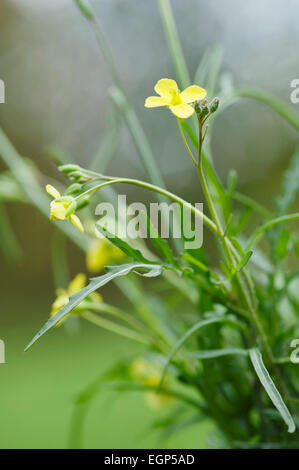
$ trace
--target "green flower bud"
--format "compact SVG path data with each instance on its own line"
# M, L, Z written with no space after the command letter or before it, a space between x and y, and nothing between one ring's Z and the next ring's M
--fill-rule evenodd
M203 118L209 114L210 110L207 100L202 106L200 114L200 117Z
M200 114L201 112L201 102L200 100L196 100L194 104L194 109L197 114Z
M74 180L78 183L82 183L86 182L89 178L85 176L84 175L81 171L74 171L70 172L69 175L68 175L70 179Z
M210 112L213 113L218 109L220 101L218 97L215 97L212 101L210 105Z
M90 195L85 195L87 196L84 196L79 199L78 198L77 205L77 210L81 209L85 207L89 204L90 199Z
M58 167L59 171L60 171L67 174L74 171L77 171L81 170L80 166L75 164L66 164Z
M73 183L73 184L69 186L65 192L66 195L70 195L78 193L81 189L81 184L77 183Z

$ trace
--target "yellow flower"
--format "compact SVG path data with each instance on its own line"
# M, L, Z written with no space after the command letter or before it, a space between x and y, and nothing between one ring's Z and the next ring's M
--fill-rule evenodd
M174 80L165 78L158 81L154 88L156 92L159 96L151 96L146 99L145 103L145 107L151 108L156 107L167 106L176 117L185 119L190 117L194 113L194 109L190 104L197 100L201 100L205 98L207 93L206 90L196 85L189 86L182 93L178 88L177 84Z
M90 272L98 272L102 271L104 267L116 261L121 260L125 256L124 252L117 247L111 243L105 238L96 238L91 241L88 247L86 255L86 263L87 267Z
M131 374L134 379L141 383L150 387L156 387L159 385L161 377L162 369L159 365L150 362L141 357L134 359L131 365ZM172 399L169 395L158 393L157 394L155 390L146 392L146 401L150 408L158 409L165 405L171 404Z
M52 308L50 313L50 317L52 317L63 307L69 302L69 297L75 293L81 290L86 284L86 277L84 273L79 273L69 284L68 289L62 289L60 288L56 290L57 297L53 304L52 303ZM102 296L95 292L91 296L93 301L98 302L102 302ZM59 321L55 326L60 326L65 319Z
M51 185L48 184L46 187L46 191L54 198L50 205L50 220L54 219L59 220L64 220L66 219L70 221L82 232L84 232L83 226L78 216L73 213L69 215L66 215L69 208L72 202L72 198L70 196L63 199L60 194L58 190Z

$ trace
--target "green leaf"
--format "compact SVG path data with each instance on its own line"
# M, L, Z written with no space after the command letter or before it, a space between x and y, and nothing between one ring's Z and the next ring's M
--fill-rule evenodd
M106 238L113 244L123 251L126 255L130 257L135 261L143 263L151 264L155 264L155 262L149 260L144 257L140 250L134 248L126 241L109 232L106 228L99 223L98 222L97 227Z
M203 87L207 89L209 98L212 98L216 92L217 84L222 63L223 52L221 46L217 45L214 45L205 52L200 62L194 77L194 83Z
M299 114L292 106L269 94L263 91L256 89L252 87L240 87L234 90L234 95L238 96L251 98L261 102L271 107L275 111L283 118L293 127L299 132Z
M276 199L277 215L284 215L287 213L293 202L299 189L299 146L298 146L291 160L288 168L285 172L283 177L283 181L281 193Z
M267 370L263 362L262 356L260 352L257 348L249 349L249 355L254 368L257 375L260 381L272 402L277 409L280 414L282 418L288 426L288 432L292 433L295 431L296 427L293 419L279 392L276 387Z
M212 324L225 322L242 328L243 326L242 324L231 317L220 316L218 315L214 315L209 318L202 320L198 322L194 325L179 339L170 352L168 356L162 372L160 382L158 388L162 385L165 376L168 368L172 360L175 355L181 348L187 340L188 340L196 333L201 329Z
M144 269L149 270L143 276L151 277L160 275L163 268L159 265L143 263L133 263L119 266L107 267L105 268L110 270L105 274L91 279L88 285L70 297L69 302L52 317L49 319L35 336L25 349L26 351L49 330L53 327L90 294L119 276L125 276L131 272L140 269Z
M250 259L253 253L252 249L251 251L250 249L242 258L238 264L234 269L232 273L232 277L233 276L238 272L240 271L246 266Z
M142 222L146 229L148 237L150 238L151 242L154 246L159 252L167 263L176 263L174 256L170 247L166 240L162 238L159 234L157 230L151 221L150 217L147 216L146 212L143 212L140 214Z
M189 74L183 52L176 26L172 10L170 0L158 0L160 11L161 17L163 21L166 35L174 66L176 73L178 77L181 88L185 88L191 84Z
M230 355L239 355L248 356L248 350L239 348L222 348L224 349L206 350L198 351L194 351L191 355L196 358L201 359L209 359Z

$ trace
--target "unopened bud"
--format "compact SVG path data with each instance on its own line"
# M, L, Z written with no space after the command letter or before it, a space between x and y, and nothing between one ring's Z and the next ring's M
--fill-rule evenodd
M66 195L70 195L78 193L81 189L82 185L78 183L74 183L68 187L65 192Z
M84 196L83 196L78 199L77 204L77 210L82 209L82 208L87 206L88 205L90 200L90 196L88 195Z
M81 170L80 166L75 164L66 164L58 167L59 171L60 171L67 174L71 172Z
M197 114L200 114L201 110L201 102L200 100L196 100L194 104L194 109Z
M210 112L213 113L218 109L220 101L218 97L215 97L212 101L210 105Z
M207 101L202 107L201 109L200 116L202 118L208 115L210 111L210 109Z
M70 175L68 175L71 180L75 180L78 183L82 183L86 182L89 178L86 176L80 171L73 171L68 174Z

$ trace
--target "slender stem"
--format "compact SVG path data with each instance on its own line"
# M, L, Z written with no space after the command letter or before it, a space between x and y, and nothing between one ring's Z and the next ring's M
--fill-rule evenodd
M143 344L148 344L148 340L141 335L134 331L121 325L117 324L99 316L89 311L84 311L80 316L90 322L100 327L108 330L127 338L132 339L139 342Z
M127 323L132 327L138 330L140 330L145 327L136 320L136 319L126 312L118 308L103 302L99 303L98 302L82 301L79 307L85 310L91 310L106 313L119 319Z
M177 121L181 136L188 153L191 158L192 161L195 166L197 166L197 164L193 154L192 151L191 151L186 139L182 128L181 123L179 118L177 118Z
M178 196L164 189L149 183L142 181L134 179L126 178L117 178L102 176L102 179L106 179L108 180L87 190L83 193L76 197L75 200L78 201L82 197L97 191L106 186L114 184L124 183L146 188L159 193L167 197L180 204L188 209L200 218L210 229L216 233L219 233L213 221L202 212L191 204Z
M198 159L198 164L197 168L199 176L206 199L207 200L211 215L214 222L222 240L224 249L228 260L231 266L235 268L239 256L235 258L231 253L229 244L227 243L228 237L225 237L221 223L214 206L204 174L202 164L202 153L203 135L202 131L203 127L199 119L199 136ZM251 315L254 323L264 345L268 357L271 363L273 363L274 359L266 333L254 307L253 300L249 295L241 274L237 272L236 278L243 297ZM252 286L249 281L248 285L250 290Z
M267 222L256 230L251 237L247 245L247 249L253 247L254 243L259 236L263 234L263 232L272 227L281 223L299 219L299 213L295 213L287 215L286 215L273 219L268 222Z

